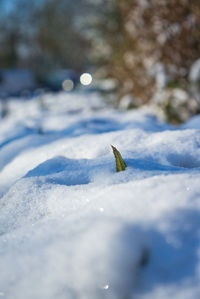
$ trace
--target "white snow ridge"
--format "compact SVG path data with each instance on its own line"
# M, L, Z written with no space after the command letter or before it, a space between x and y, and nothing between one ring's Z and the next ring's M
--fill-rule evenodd
M77 93L68 94L63 93L56 95L43 95L43 105L35 98L31 100L9 100L9 116L0 120L0 298L7 299L159 299L200 299L200 293L200 116L195 117L181 127L175 127L159 122L156 117L142 109L124 112L105 107L97 96ZM120 172L115 171L115 161L110 144L117 147L127 165L127 170Z

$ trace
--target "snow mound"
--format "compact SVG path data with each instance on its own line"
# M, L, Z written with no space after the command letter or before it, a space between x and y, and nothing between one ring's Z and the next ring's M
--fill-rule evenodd
M179 299L198 299L200 292L200 198L199 186L200 174L200 118L196 116L181 127L172 127L159 121L155 117L142 110L123 112L104 107L99 97L85 94L62 94L55 95L44 95L41 103L41 98L27 101L19 100L9 100L9 117L0 120L0 297L8 299L33 299L37 298L50 299L126 299L168 299L172 297ZM126 171L116 173L111 144L118 148L127 165Z

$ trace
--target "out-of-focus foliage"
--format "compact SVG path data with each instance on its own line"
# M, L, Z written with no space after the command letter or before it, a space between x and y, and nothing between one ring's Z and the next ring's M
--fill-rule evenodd
M0 68L27 68L33 70L39 78L44 78L46 74L57 69L72 69L79 71L86 70L92 61L97 70L97 76L112 79L116 90L118 102L121 106L134 107L151 103L160 111L167 120L175 122L181 122L200 111L200 47L200 0L100 0L78 0L74 1L68 0L0 0Z
M50 67L66 68L70 68L78 70L84 69L84 67L88 61L88 52L89 44L77 25L76 24L75 11L73 10L73 6L69 4L69 1L57 0L46 1L46 3L44 6L35 16L38 22L37 43L39 47L40 51L43 55L38 54L40 64L41 66L41 62L47 70ZM79 1L75 4L80 5ZM81 5L80 8L81 11Z
M116 79L118 83L117 88L119 99L128 94L132 96L132 106L144 104L152 100L159 89L180 88L188 92L188 98L195 95L190 92L190 82L189 77L191 66L200 56L200 0L128 0L111 0L109 1L100 1L99 5L94 5L97 15L95 22L94 47L95 47L94 56L96 60L102 68L102 75ZM169 115L174 109L169 96L167 102L163 106ZM199 109L199 103L194 108L192 113L196 113ZM179 120L177 117L177 121L182 121L181 116Z
M6 14L5 4L3 6L4 15L2 12L0 19L0 68L19 68L24 67L32 69L39 75L52 70L63 68L71 68L77 70L82 70L88 64L88 53L89 43L82 33L77 20L77 15L84 11L84 8L81 0L76 0L76 3L68 0L50 0L36 1L16 0Z

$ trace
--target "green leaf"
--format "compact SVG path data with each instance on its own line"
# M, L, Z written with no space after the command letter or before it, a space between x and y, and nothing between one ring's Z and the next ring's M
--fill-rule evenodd
M122 157L120 153L115 147L111 145L113 151L114 157L115 155L116 166L116 170L117 172L122 171L124 171L125 170L127 166Z

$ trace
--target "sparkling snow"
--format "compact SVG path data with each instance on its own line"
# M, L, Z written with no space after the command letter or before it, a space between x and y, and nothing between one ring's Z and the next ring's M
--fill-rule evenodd
M196 116L180 127L175 127L162 123L144 109L125 112L106 108L98 96L91 94L70 94L62 93L57 95L46 95L30 100L9 100L9 116L0 120L0 297L7 299L136 299L167 299L172 297L178 299L199 299L200 293L200 117ZM125 171L116 173L111 144L117 147L121 153L128 167Z

